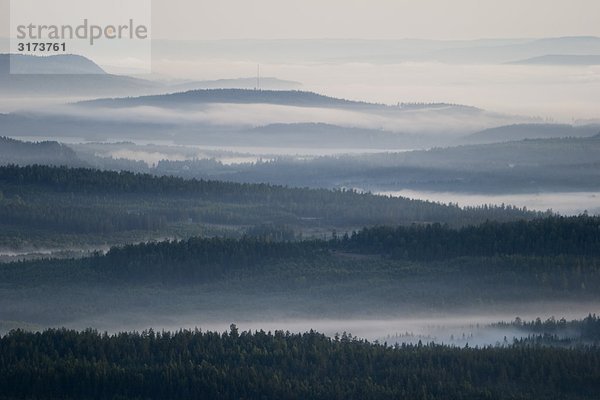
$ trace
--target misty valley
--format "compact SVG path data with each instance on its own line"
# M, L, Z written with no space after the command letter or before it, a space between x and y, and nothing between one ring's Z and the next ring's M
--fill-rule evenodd
M506 368L522 350L562 365L567 351L599 357L600 321L595 313L600 303L600 218L585 214L570 217L508 206L461 207L398 197L385 197L351 190L301 189L265 184L237 183L78 168L12 164L0 168L2 219L2 248L9 249L0 268L2 319L3 378L9 396L64 394L88 397L95 384L105 386L109 396L146 393L149 383L137 382L130 373L148 377L163 369L164 346L172 346L184 339L196 348L187 356L210 363L191 371L174 359L168 361L188 383L172 381L159 393L166 397L196 393L217 398L239 395L226 372L217 388L208 366L246 376L250 367L263 377L262 389L243 386L244 393L280 392L271 376L274 367L298 397L329 397L335 394L323 378L339 380L343 388L350 384L333 364L338 352L355 357L396 358L409 354L437 365L448 357L472 369L473 396L481 395L479 386L502 397L534 389L539 394L551 389L540 384L552 378L561 386L562 375L528 377L510 389L485 383L473 373L483 367L467 357L473 351ZM310 366L329 372L301 377L287 369L296 356L274 363L249 355L236 362L248 350L270 353L281 345L295 347ZM417 387L442 372L435 368L400 387L375 380L371 393L382 390L414 396ZM128 361L92 361L134 341L149 348ZM560 390L563 395L578 398L595 391L595 379L590 378L574 390ZM444 390L460 392L461 377L445 377ZM80 375L81 389L49 382ZM67 346L78 361L71 363L72 353L52 352L47 340ZM367 376L351 374L362 389L368 388ZM594 361L577 356L572 371ZM213 355L204 340L223 341ZM390 365L379 376L401 373ZM65 372L37 373L53 365ZM95 378L84 378L89 371L106 371ZM124 342L122 331L136 332ZM27 360L25 365L16 369L15 360ZM15 354L14 345L27 351ZM314 341L320 342L316 359Z
M147 76L120 73L116 66L79 55L0 55L0 399L58 399L597 399L600 388L600 123L595 108L600 38L563 37L542 39L404 40L156 40L152 47L157 71ZM10 73L13 61L26 73ZM250 65L257 77L239 72ZM261 75L262 70L278 72L278 77Z

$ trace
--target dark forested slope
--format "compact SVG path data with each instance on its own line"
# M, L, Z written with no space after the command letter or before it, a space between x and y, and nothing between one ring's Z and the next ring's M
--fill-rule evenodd
M43 164L61 166L61 165L78 166L83 166L85 163L80 160L72 149L66 145L51 141L39 142L25 142L4 137L0 137L0 165L15 164L25 165L30 164Z
M454 348L436 345L406 345L393 348L357 340L345 335L338 339L331 339L317 333L293 334L281 332L239 332L233 324L230 332L220 333L194 331L126 333L110 335L89 331L48 330L42 333L15 331L0 339L0 399L28 398L45 399L162 399L185 398L220 399L438 399L595 399L600 389L600 351L595 347L572 350L532 346L514 346L502 348Z
M298 232L327 234L336 229L345 231L373 225L441 222L456 226L480 223L489 219L502 221L533 218L540 214L510 207L487 207L463 209L452 205L442 205L423 201L378 196L354 191L294 188L261 184L243 184L218 181L192 180L163 176L59 167L35 166L0 166L0 225L4 227L6 241L18 234L26 234L31 238L33 233L49 237L58 234L72 234L107 235L134 230L151 233L150 237L170 235L189 236L208 233L216 228L239 233L250 227L267 224L288 225Z

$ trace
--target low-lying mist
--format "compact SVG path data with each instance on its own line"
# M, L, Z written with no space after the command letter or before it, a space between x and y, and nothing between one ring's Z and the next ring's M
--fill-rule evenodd
M409 108L393 107L383 111L363 110L350 110L334 108L322 108L314 106L293 106L270 104L230 104L208 103L182 107L160 106L140 106L120 108L57 106L38 109L37 113L97 121L118 121L124 123L144 123L191 127L196 126L201 129L209 129L213 127L251 128L275 124L321 123L350 128L358 128L380 130L398 133L437 135L459 137L485 129L510 124L535 121L533 119L449 106L413 109ZM127 132L118 132L122 135L127 138ZM106 136L111 137L109 131Z
M600 307L598 303L537 303L535 304L511 304L499 305L497 309L471 309L448 311L417 312L399 316L374 315L370 317L361 316L354 318L330 318L290 317L281 312L274 313L271 317L233 314L228 319L226 314L209 316L194 314L172 315L153 315L149 313L117 313L87 320L72 322L66 325L70 328L81 329L92 327L101 331L117 332L134 330L139 331L147 329L174 331L181 329L197 329L221 332L229 330L230 324L234 323L241 331L274 331L278 330L300 333L312 330L320 332L332 337L346 333L358 338L390 344L429 342L462 346L489 346L511 344L513 340L529 337L533 332L508 325L497 325L502 322L511 322L517 319L524 321L555 319L580 320L591 314L596 314Z
M510 114L537 116L567 122L577 119L590 119L597 118L596 104L600 101L600 66L557 66L494 64L474 64L466 65L435 62L408 62L392 64L382 64L363 62L341 62L333 60L328 63L297 64L291 63L261 63L261 70L266 75L303 82L303 89L345 98L391 104L399 102L444 102L470 105ZM157 72L199 79L215 79L225 76L247 76L256 70L256 62L250 61L231 62L217 59L181 60L166 59L155 62L153 66Z
M406 197L414 199L427 200L437 202L457 204L462 207L488 205L492 204L499 205L501 204L512 205L519 207L526 207L531 210L544 211L551 210L562 215L577 215L587 212L590 214L600 214L600 192L565 192L561 193L545 192L522 194L491 194L469 193L436 192L426 191L403 190L391 191L380 192L377 194L395 196Z

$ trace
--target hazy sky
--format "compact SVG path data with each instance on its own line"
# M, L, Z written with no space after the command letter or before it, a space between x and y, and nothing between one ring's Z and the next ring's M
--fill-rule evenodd
M406 38L461 39L512 37L538 37L588 35L600 36L600 1L596 0L252 0L153 0L153 29L155 38L190 39L251 38ZM0 36L7 36L9 0L0 0Z

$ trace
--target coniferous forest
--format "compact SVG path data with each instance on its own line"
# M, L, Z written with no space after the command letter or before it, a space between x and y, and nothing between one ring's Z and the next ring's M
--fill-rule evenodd
M344 332L338 334L240 331L234 325L225 333L208 330L175 330L111 333L84 328L97 325L112 332L136 328L149 318L167 321L178 318L218 320L224 314L233 320L285 318L291 313L302 318L367 318L383 314L394 317L469 308L475 311L530 302L600 302L600 218L586 215L567 217L506 207L471 209L343 191L295 189L265 185L249 185L42 166L1 167L3 241L23 244L27 227L36 227L38 235L26 237L41 244L69 241L83 233L96 238L119 231L140 233L140 244L121 244L80 257L26 259L0 265L2 316L0 326L0 399L135 399L211 398L220 399L342 398L469 399L594 399L600 389L598 322L595 316L579 321L498 322L482 328L495 331L498 338L487 344L433 340L430 336L404 343L402 339L368 341ZM182 219L199 228L212 222L227 226L230 234L144 241L145 233L186 232L189 236L202 231L181 229ZM270 222L254 225L249 208L275 217ZM77 329L44 329L43 326L71 326ZM198 207L192 215L186 206ZM345 215L356 215L349 224ZM304 220L301 215L318 215Z
M392 346L369 343L346 334L330 338L318 333L291 334L287 332L241 332L232 324L230 331L222 333L194 331L125 333L109 335L92 331L48 330L40 333L12 332L0 339L0 398L75 399L159 399L182 398L225 399L532 399L546 398L567 399L594 399L600 390L600 351L597 347L559 348L523 343L493 348L457 348L431 344Z
M71 1L0 0L0 55L0 400L600 400L600 43L600 1L489 0L367 1L317 0L196 1L186 0Z
M0 167L0 237L0 243L9 243L13 246L72 244L95 243L109 241L119 243L119 236L132 236L148 240L167 236L216 235L236 236L238 232L266 224L290 226L299 233L317 233L329 235L333 230L348 231L374 225L425 223L435 221L455 226L460 226L484 222L488 219L503 221L534 218L543 214L506 206L464 208L402 198L385 197L353 191L293 188L263 184L243 184L218 181L192 180L127 172L116 172L35 165L22 167L10 165Z

